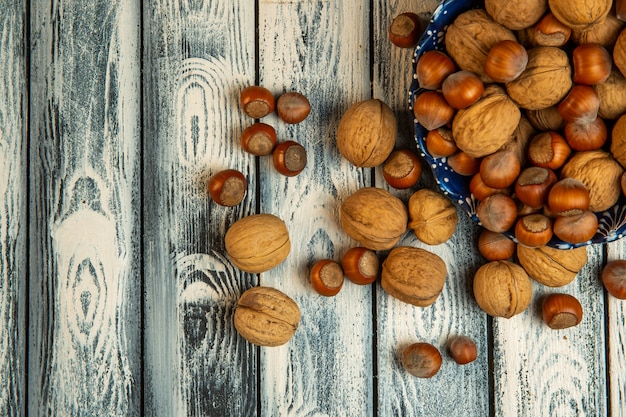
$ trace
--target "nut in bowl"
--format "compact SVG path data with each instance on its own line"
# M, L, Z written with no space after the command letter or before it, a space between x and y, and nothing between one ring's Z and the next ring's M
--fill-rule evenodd
M479 56L478 50L487 50L498 42L525 42L517 37L520 31L507 29L487 31L500 37L484 39L462 31L473 30L469 24L459 30L455 21L459 16L468 12L476 13L471 22L479 21L478 16L485 21L484 25L499 24L486 18L485 1L477 0L444 0L435 10L426 29L415 50L413 58L413 80L409 92L409 109L414 112L414 134L420 153L431 168L438 185L446 196L455 203L477 223L482 225L476 211L481 201L470 191L471 175L452 168L451 158L455 155L434 155L427 149L427 137L429 130L420 123L415 104L418 97L429 90L421 86L419 80L425 74L418 74L418 63L421 57L432 51L442 52L451 57L456 66L455 71L467 71L466 65L474 66L486 57ZM523 129L522 124L531 125L528 115L546 105L532 100L533 97L524 97L528 104L517 101L514 94L508 94L514 86L508 84L523 85L524 71L520 76L519 83L499 83L492 80L485 72L478 74L484 85L484 93L476 103L465 109L456 109L452 121L443 127L452 132L453 138L457 135L480 138L484 141L493 135L495 129L514 139L496 148L516 150L525 166L530 166L526 151L526 145L532 137L543 132L532 125L530 129ZM609 206L594 212L598 220L597 232L590 238L584 241L566 241L554 235L546 245L558 249L569 249L594 244L610 242L622 238L626 230L626 198L622 191ZM494 145L491 139L484 143L474 143L463 150L465 144L455 140L461 154L465 154L477 164L493 152ZM541 79L537 81L566 87L553 92L553 101L558 104L565 99L565 95L574 84L568 86L574 68L565 73L559 67L559 73L554 72L553 77L559 81ZM530 53L528 68L532 68L534 74L542 73L537 67L547 60L537 55L559 51L545 50L553 47L538 47L525 44ZM501 108L490 116L489 112L495 105L485 106L472 117L472 106L477 106L487 97ZM600 176L588 180L584 178L579 178L593 193L600 182L610 181ZM609 155L611 137L594 152ZM470 55L455 58L452 48L466 47L468 51L460 53ZM460 41L457 33L454 38L446 36L451 26L457 32L461 31L464 37ZM515 231L512 226L504 235L516 242ZM563 168L555 170L559 179L565 176ZM514 102L520 111L518 115L510 106ZM612 126L616 120L607 119L608 126ZM550 215L546 201L543 211ZM615 159L610 155L606 157L613 164ZM455 124L458 114L463 122ZM578 152L573 148L571 158ZM475 42L487 43L482 45L476 46ZM570 46L577 45L570 39ZM618 167L621 173L625 167ZM468 115L476 120L468 120ZM482 72L476 68L473 72ZM615 187L620 186L617 180ZM446 46L447 38L450 45ZM605 171L602 167L599 172Z

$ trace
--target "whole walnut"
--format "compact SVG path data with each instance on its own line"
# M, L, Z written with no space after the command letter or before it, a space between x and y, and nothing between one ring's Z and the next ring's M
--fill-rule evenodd
M423 188L413 193L408 202L409 218L409 226L414 232L417 238L424 243L431 245L437 245L446 242L455 232L458 221L458 216L456 208L453 204L450 199L435 191Z
M569 284L574 280L578 273L586 263L588 258L586 247L581 247L569 250L563 250L546 246L534 248L523 245L517 245L517 254L519 263L525 270L531 278L544 285L552 287L560 287Z
M626 79L619 71L613 68L609 77L605 82L592 86L600 99L600 106L597 114L604 119L615 119L617 118L626 112Z
M391 153L395 145L397 130L397 121L395 115L390 107L379 99L369 99L354 104L344 113L340 121L336 137L336 141L340 154L351 163L359 167L374 167L383 163Z
M459 110L454 117L452 124L453 137L458 148L470 156L476 158L482 157L492 153L499 149L509 141L519 124L521 116L521 112L501 87L495 84L491 84L486 87L482 96L477 102L465 109Z
M581 29L598 22L602 21L609 13L611 9L613 1L609 0L548 0L550 10L559 21L573 29Z
M473 289L475 298L480 308L490 316L510 318L524 311L530 304L532 293L532 285L527 273L522 267L510 261L492 261L482 266L476 271L473 282Z
M367 187L358 190L344 200L340 208L340 224L344 231L363 246L372 250L386 250L391 248L397 243L407 230L408 216L407 208L402 201L383 189L372 187Z
M610 50L613 48L620 33L625 24L624 22L620 20L613 14L609 14L605 19L582 29L573 30L571 36L572 40L577 44L588 44L592 43L599 44Z
M510 0L506 1L498 0L485 0L485 8L488 14L498 23L512 30L520 30L532 26L543 16L547 9L547 0Z
M242 218L231 225L225 236L225 249L233 264L241 270L252 273L259 273L267 271L282 263L287 257L290 251L290 241L287 228L284 222L276 216L271 214L256 214Z
M621 194L621 187L620 182L621 176L624 170L616 160L612 157L610 153L600 150L576 152L563 167L561 173L562 178L575 178L582 182L589 189L590 199L589 210L596 212L600 212L606 210L614 205L618 200Z
M620 33L616 41L613 51L613 56L615 65L619 70L622 76L626 77L626 27Z
M566 52L560 48L543 46L534 48L528 49L528 63L526 68L518 78L506 84L506 90L512 100L522 108L530 110L537 110L556 105L566 96L572 86L572 81L571 77L572 69Z
M611 144L610 151L613 156L620 164L620 165L626 169L626 112L616 122L612 129L611 134L612 139Z
M421 307L425 307L434 303L440 294L444 286L447 273L446 263L437 255L424 249L406 246L402 246L392 249L383 263L382 268L381 280L382 288L390 295L404 302Z
M535 110L529 110L525 112L532 125L537 129L541 131L547 130L558 131L565 127L566 122L558 111L558 106L554 105L546 108Z
M261 346L278 346L287 343L298 328L301 317L300 310L295 301L279 290L269 287L254 287L245 291L240 298L234 314L234 326L239 334L251 343Z
M451 58L455 61L460 68L478 74L483 82L494 82L486 74L484 70L484 64L488 53L495 44L503 40L516 40L513 32L495 21L482 9L473 9L460 14L448 28L445 35L446 50Z

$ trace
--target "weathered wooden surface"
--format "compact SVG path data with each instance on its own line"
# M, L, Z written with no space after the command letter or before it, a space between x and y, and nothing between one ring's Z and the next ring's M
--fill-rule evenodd
M557 290L535 284L531 308L512 319L490 319L479 309L472 295L472 275L483 262L474 245L479 228L460 211L458 230L449 242L435 246L424 245L409 230L400 243L432 250L446 261L448 275L442 296L429 308L416 308L389 297L378 284L360 287L347 280L338 296L325 298L314 292L307 274L315 261L324 258L339 259L355 243L339 227L339 203L357 189L372 185L385 188L406 202L415 189L396 191L384 183L380 169L356 169L340 156L333 141L341 115L353 102L372 97L388 102L399 119L397 145L415 149L407 94L413 50L394 47L386 38L389 25L396 14L412 10L427 20L437 1L219 0L94 1L36 0L29 3L1 0L0 58L0 225L0 375L4 381L0 399L3 415L299 416L626 416L624 305L604 292L598 277L605 262L626 257L623 241L588 249L589 262L573 283ZM279 141L296 140L308 151L308 165L299 176L287 178L275 171L270 157L254 157L241 150L239 133L254 122L239 109L238 91L250 84L262 84L277 96L289 90L305 93L312 103L311 115L302 123L289 126L272 114L262 120L276 127ZM299 302L303 322L290 343L278 348L257 348L236 334L232 321L236 301L245 289L261 284L278 288ZM287 223L293 248L287 260L277 268L255 276L233 267L224 250L223 235L236 219L260 212L276 214ZM586 310L583 322L575 328L552 332L540 320L539 305L544 294L558 291L577 295ZM431 342L443 352L441 373L426 381L408 375L397 360L400 348L417 341ZM248 179L248 192L242 204L232 208L217 206L205 192L208 177L225 168L240 169ZM480 357L464 367L454 363L446 350L450 338L462 334L476 339ZM437 189L427 165L418 186Z
M24 16L25 1L16 0L0 1L0 101L0 378L3 382L0 391L0 409L6 416L16 416L23 415L25 410L25 345L26 283L27 267L26 263L27 247L27 187L26 136L27 110L27 73L24 37L26 30Z
M31 73L30 188L29 330L28 403L29 415L139 415L141 394L141 334L140 249L141 235L139 163L140 128L140 45L138 4L131 1L51 2L41 0L31 3Z

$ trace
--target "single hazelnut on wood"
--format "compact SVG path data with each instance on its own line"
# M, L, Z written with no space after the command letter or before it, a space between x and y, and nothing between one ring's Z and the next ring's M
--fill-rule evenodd
M389 29L388 36L391 42L395 45L402 48L410 48L415 46L418 42L422 33L422 27L420 19L416 13L410 12L405 12L394 17Z
M467 336L456 336L450 341L449 346L449 351L450 355L455 362L460 365L464 365L472 362L476 359L478 354L476 345L473 339Z
M438 349L430 343L419 342L410 345L402 350L400 360L405 370L412 375L421 378L432 378L439 370L442 363L442 358Z
M404 203L386 190L373 187L367 187L356 191L344 200L340 208L340 224L344 231L363 246L372 250L386 250L392 248L406 232L408 220L408 212Z
M480 308L489 315L495 317L499 317L510 318L524 311L530 304L532 293L532 285L529 277L522 267L510 261L496 261L490 262L482 266L476 271L473 282L473 289L475 298Z
M295 176L302 172L306 166L307 158L305 148L300 144L294 141L286 141L277 145L272 152L273 158L273 164L277 171L286 176L290 177Z
M345 276L354 283L358 285L368 285L375 281L379 275L380 263L377 254L373 251L364 247L353 247L344 254L341 264L344 271Z
M274 111L275 107L275 100L273 94L267 89L261 86L249 86L243 89L240 93L240 103L245 113L249 116L255 119L259 119L266 116Z
M244 292L239 299L234 315L234 326L239 334L251 343L261 346L278 346L287 343L298 328L301 316L299 308L295 301L279 290L268 287L253 287Z
M406 303L421 307L431 306L439 296L444 286L447 273L446 263L437 255L421 248L404 246L392 248L382 265L381 285L383 289L392 296Z
M430 245L437 245L446 242L455 232L458 221L458 216L456 208L449 198L435 191L425 188L419 190L412 194L408 202L409 220L408 226L412 229L418 239L423 242Z
M298 92L288 92L280 95L276 103L276 111L281 120L289 124L296 124L301 122L307 118L311 110L311 106L309 100L302 94Z
M210 179L208 183L208 190L211 197L217 204L224 206L234 206L241 203L246 193L247 183L245 176L240 171L232 169L227 169L214 174Z
M341 155L355 166L362 167L374 167L383 163L392 151L395 145L397 130L397 121L394 113L388 105L377 99L370 99L353 104L343 115L338 126L336 138L337 146Z
M535 248L527 247L529 246L517 245L517 252L518 261L531 278L544 285L551 287L560 287L571 283L587 262L588 258L587 249L583 247L567 250L563 250L546 246Z
M408 149L404 148L393 151L384 163L382 169L383 177L391 187L398 189L406 189L411 187L419 181L422 171L420 160L414 152Z
M259 273L267 271L282 263L287 257L290 251L290 240L285 223L275 215L269 214L254 214L238 220L230 226L225 236L225 248L233 264L243 271L251 273Z
M272 126L261 122L257 122L243 130L240 139L241 147L247 152L256 156L263 156L268 155L272 152L277 140L276 131Z
M614 260L607 263L602 270L601 275L602 283L609 294L619 299L626 299L626 260Z
M582 319L583 315L583 309L578 299L571 295L562 293L555 293L545 296L542 302L542 317L544 322L552 329L559 330L564 329L578 325Z
M321 295L329 297L337 295L343 286L344 276L341 266L335 261L328 259L323 259L316 262L311 269L309 274L311 283L316 292L317 292Z

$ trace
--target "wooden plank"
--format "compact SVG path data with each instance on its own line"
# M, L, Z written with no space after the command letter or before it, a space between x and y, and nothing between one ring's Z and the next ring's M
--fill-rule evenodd
M256 350L237 335L232 323L234 308L241 293L257 282L255 277L235 269L225 256L223 239L228 226L237 219L255 211L256 189L255 158L243 152L239 144L239 133L253 121L243 114L238 105L239 90L254 82L254 1L202 1L165 0L144 3L145 129L144 163L145 253L145 414L159 416L256 416ZM206 188L208 177L225 168L240 169L248 179L248 193L242 204L233 208L220 207L210 201Z
M494 353L495 405L496 416L521 416L556 415L561 416L606 415L607 409L605 372L604 315L604 300L597 276L603 263L603 247L588 248L589 260L573 282L561 288L550 288L534 282L531 306L523 313L510 319L494 319ZM584 313L582 322L577 327L561 330L551 330L542 322L540 304L543 296L555 292L563 292L576 296L582 304Z
M410 230L399 245L420 247L435 253L445 261L448 269L448 277L442 294L432 306L424 308L415 307L391 298L379 285L377 289L378 357L378 393L379 402L378 415L391 416L419 415L438 416L465 415L485 416L489 414L489 342L487 336L487 319L475 303L471 295L473 273L483 261L475 248L478 226L459 209L459 222L454 236L446 243L434 246L426 245L418 241ZM399 124L397 146L417 150L413 130L413 116L408 107L408 89L412 80L412 67L413 49L398 48L389 41L387 31L394 17L402 12L413 11L426 19L439 2L433 1L416 2L404 1L388 1L379 3L374 11L374 63L374 96L381 98L389 104L397 115ZM414 342L429 342L439 349L443 357L442 368L436 376L428 380L421 380L405 372L398 360L399 351ZM469 336L477 343L479 356L475 362L464 366L457 365L448 354L447 345L452 338L459 335ZM407 190L396 190L385 184L380 167L376 171L376 184L407 202L412 193L421 187L438 190L428 166L424 164L423 176L417 186Z
M307 167L296 177L283 177L274 169L270 158L261 159L261 211L276 214L286 222L292 244L291 252L286 261L275 269L261 275L261 283L281 290L294 298L301 308L302 318L301 325L289 343L281 347L261 350L261 407L264 416L293 415L368 416L373 414L372 309L372 286L362 287L346 282L338 295L333 298L320 297L313 289L308 279L309 269L315 261L325 258L338 260L355 242L351 241L339 227L339 204L348 195L370 182L370 171L354 168L339 155L335 143L335 133L341 116L351 103L370 97L368 44L369 2L360 0L335 1L263 1L259 2L260 82L278 95L286 91L298 91L308 96L312 106L311 115L300 124L288 126L275 118L269 119L276 128L280 140L295 140L303 145L307 152Z
M0 201L0 378L3 382L0 388L0 409L8 416L25 415L25 320L26 306L25 291L26 287L27 195L26 125L27 121L27 84L24 46L26 30L23 11L26 3L20 0L1 0L0 5L2 12L0 19Z
M607 294L606 299L608 339L607 344L607 369L609 393L610 417L626 417L626 330L623 324L626 323L626 312L624 308L624 301L613 297ZM607 263L616 260L621 260L626 259L626 241L623 239L607 244Z
M40 1L31 2L31 83L30 248L30 313L28 413L34 415L134 416L140 414L140 305L140 189L139 164L140 122L139 14L136 2L82 1Z

